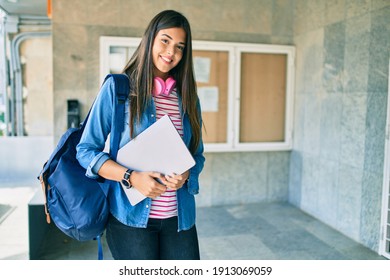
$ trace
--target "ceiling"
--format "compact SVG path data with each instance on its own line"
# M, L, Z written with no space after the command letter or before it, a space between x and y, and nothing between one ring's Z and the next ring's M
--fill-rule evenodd
M0 0L0 9L4 11L6 14L10 15L23 17L24 16L47 16L47 0Z

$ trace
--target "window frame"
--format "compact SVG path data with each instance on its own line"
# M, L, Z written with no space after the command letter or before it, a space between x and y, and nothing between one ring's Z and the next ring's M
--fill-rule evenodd
M254 44L236 44L236 65L235 98L234 102L235 110L235 116L234 120L236 131L234 142L234 147L239 151L262 151L285 150L292 150L293 128L293 111L295 68L295 49L293 46ZM286 71L286 88L285 92L286 96L285 109L285 116L284 141L274 142L243 143L239 141L240 137L239 133L240 129L240 119L241 79L241 55L244 53L275 54L281 54L286 55L287 60Z

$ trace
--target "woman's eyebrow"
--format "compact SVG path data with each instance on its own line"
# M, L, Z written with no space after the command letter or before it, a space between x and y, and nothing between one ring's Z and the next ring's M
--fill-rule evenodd
M172 40L174 39L169 35L164 33L165 34L161 34L161 36L165 36ZM184 42L180 42L177 44L185 45L185 43Z

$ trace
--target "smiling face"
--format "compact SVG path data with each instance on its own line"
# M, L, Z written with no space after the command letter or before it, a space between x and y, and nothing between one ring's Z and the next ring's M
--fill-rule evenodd
M168 75L170 70L177 66L183 56L185 46L186 38L186 34L183 28L169 28L167 29L163 29L158 32L153 42L152 52L154 68L153 72L154 76L157 76L161 78L166 79Z

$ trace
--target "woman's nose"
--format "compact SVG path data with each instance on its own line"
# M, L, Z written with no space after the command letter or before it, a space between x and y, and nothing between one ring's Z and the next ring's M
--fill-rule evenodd
M172 47L168 47L167 52L169 55L173 55L174 53L174 48Z

